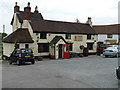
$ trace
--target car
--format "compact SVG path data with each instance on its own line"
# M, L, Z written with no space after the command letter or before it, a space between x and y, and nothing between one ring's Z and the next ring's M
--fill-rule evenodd
M116 57L120 56L120 46L118 45L109 45L105 50L104 48L103 55L106 57Z
M24 61L24 63L27 62L31 62L33 65L35 63L35 59L32 49L28 48L19 48L21 49L16 49L11 53L10 57L9 64L16 63L18 63L16 64L20 66Z
M116 73L117 79L120 79L120 66L118 66L116 70Z

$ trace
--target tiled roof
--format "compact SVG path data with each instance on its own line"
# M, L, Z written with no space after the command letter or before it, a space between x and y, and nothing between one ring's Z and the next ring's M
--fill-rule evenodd
M56 36L51 40L50 44L55 44L61 39L66 43L67 43L63 37L61 36Z
M30 14L31 18L32 21L32 19L43 20L43 18L41 14L42 13L37 13L31 12L31 16ZM20 11L16 13L16 14L18 18L20 23L23 23L23 11ZM13 24L14 18L13 16L11 23L12 26Z
M93 28L96 32L98 34L119 34L120 32L120 24L115 24L111 25L94 25Z
M28 29L19 28L19 29L14 32L2 40L2 42L11 43L16 43L14 42L21 43L33 43L35 41L33 41L29 32Z
M84 34L94 34L95 32L90 26L89 24L81 23L74 23L70 22L56 21L48 20L44 20L41 14L42 13L35 13L31 12L31 18L30 23L34 32L44 32L59 33L73 33L77 34L75 33L79 34L77 33ZM23 11L19 11L21 12L17 12L17 14L18 18L21 23L23 22ZM11 22L11 26L13 24L14 18L13 18Z
M44 20L38 20L32 19L30 23L34 32L42 32L57 33L66 33L79 34L77 33L82 34L95 34L95 31L89 26L91 25L81 23L77 23L67 22L58 21Z

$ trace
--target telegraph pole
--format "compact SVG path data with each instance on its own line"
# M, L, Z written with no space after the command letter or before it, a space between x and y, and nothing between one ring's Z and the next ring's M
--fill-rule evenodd
M3 35L5 32L5 25L3 23L3 30L1 40L2 45L1 43L2 49L2 60L3 58L3 45L2 41L3 39Z
M5 33L5 25L3 25L3 33Z

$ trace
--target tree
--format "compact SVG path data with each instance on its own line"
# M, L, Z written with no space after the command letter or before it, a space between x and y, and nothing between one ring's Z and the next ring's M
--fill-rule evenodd
M7 33L2 33L2 38L6 37L7 35Z
M79 19L77 18L76 17L76 22L79 23L80 23Z

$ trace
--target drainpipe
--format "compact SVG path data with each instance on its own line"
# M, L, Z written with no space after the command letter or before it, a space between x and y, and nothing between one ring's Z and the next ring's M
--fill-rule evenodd
M23 23L22 22L20 28L22 28Z
M54 57L55 55L55 43L54 45Z

